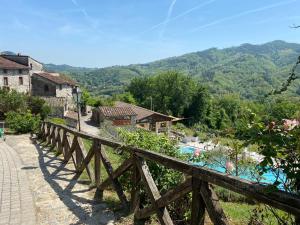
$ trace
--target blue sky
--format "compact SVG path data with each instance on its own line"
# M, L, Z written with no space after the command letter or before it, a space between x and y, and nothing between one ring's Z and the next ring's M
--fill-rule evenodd
M66 64L75 66L98 67L143 63L163 58L206 49L213 47L221 48L239 45L243 43L262 43L274 40L282 40L300 43L300 29L296 30L289 27L294 24L300 24L300 0L50 0L0 0L1 5L0 12L0 51L9 50L30 55L34 58L45 63Z

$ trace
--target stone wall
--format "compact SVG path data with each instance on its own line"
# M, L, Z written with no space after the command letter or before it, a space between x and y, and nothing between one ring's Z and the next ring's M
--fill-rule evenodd
M37 76L32 76L31 79L32 88L31 92L33 96L49 96L56 97L56 85L49 81L45 79L40 78Z
M28 61L28 65L31 69L30 71L32 75L34 72L39 72L43 70L43 65L35 60L31 58L29 58Z
M56 85L56 97L72 98L72 87L68 85L62 84L64 85Z
M9 89L13 89L19 92L21 92L25 93L29 92L30 88L29 70L27 69L17 70L19 69L7 69L7 74L6 72L5 74L3 69L0 69L0 88L2 88L5 86L4 83L4 77L7 77L8 81L8 85ZM23 80L23 84L20 84L20 78L21 76Z

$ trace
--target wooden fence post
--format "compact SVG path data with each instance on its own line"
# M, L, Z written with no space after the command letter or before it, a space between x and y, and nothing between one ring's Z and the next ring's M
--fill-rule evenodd
M80 172L79 171L79 168L82 163L83 159L83 155L81 150L82 142L80 138L81 137L77 137L77 146L75 150L75 157L76 167L76 171Z
M101 148L101 144L98 139L93 139L93 143L94 159L94 171L95 181L96 189L95 198L99 199L101 200L103 196L103 190L102 190L99 188L101 183L101 152L100 154Z
M192 206L191 221L191 225L204 225L205 213L205 204L203 199L200 193L201 183L202 182L198 179L194 177L192 177Z
M139 187L140 183L141 177L137 167L136 163L135 163L137 159L136 155L133 152L132 156L132 160L133 164L132 169L132 183L131 200L131 212L136 212L137 209L139 209L140 199L139 193L140 185Z

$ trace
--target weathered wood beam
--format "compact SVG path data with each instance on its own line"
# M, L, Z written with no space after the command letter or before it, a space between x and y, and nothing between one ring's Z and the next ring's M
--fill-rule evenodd
M192 180L192 198L191 225L204 225L205 213L205 203L200 193L201 181L198 179L193 177Z
M132 176L131 178L132 182L131 199L131 212L133 212L136 219L136 213L139 209L140 203L140 197L139 192L140 194L140 189L141 177L138 169L136 164L134 163L137 159L137 158L133 153L131 159L133 164L132 169Z
M78 144L78 140L77 136L74 136L73 141L72 139L72 144L68 152L67 153L66 158L65 156L65 160L67 163L70 159L72 157L75 168L76 166L76 162L73 157L73 153L76 149ZM69 139L68 136L67 138Z
M116 179L127 171L129 170L132 165L132 159L130 158L128 159L127 159L114 171L112 175L113 179ZM99 187L102 190L106 189L111 183L111 179L109 177L104 181L103 181Z
M200 191L203 201L204 200L206 207L206 209L212 222L216 225L229 225L228 221L224 212L219 202L219 200L216 194L213 189L209 185L207 182L201 182L201 186Z
M86 151L84 147L81 139L78 140L78 141L81 154L82 154L82 160L80 164L78 166L78 172L82 173L84 170L85 168L86 170L88 175L92 183L93 182L95 181L94 178L95 177L94 174L93 168L91 167L90 162L92 158L94 155L94 150L93 145L88 152L87 154Z
M158 207L158 206L156 202L161 196L157 187L152 177L148 167L144 159L140 158L137 157L137 159L136 164L138 168L142 178L144 184L145 184L148 195L150 198L152 204L155 208L157 216L159 220L162 225L173 225L173 222L166 207Z
M116 191L119 198L123 206L123 207L128 208L128 202L124 193L122 187L117 178L114 179L113 176L113 168L106 154L103 146L101 144L101 148L100 150L101 154L101 158L104 166L108 175L115 190Z
M156 201L156 203L158 207L162 207L166 206L171 203L181 198L187 194L192 190L192 182L191 178L188 178L187 180L178 186L168 191ZM152 204L151 206L138 210L136 214L136 217L140 219L142 218L146 218L150 216L154 213L155 213L155 208Z
M97 140L93 140L93 144L94 158L94 170L95 180L95 184L98 190L99 188L100 190L101 178L101 152L100 154L101 148L100 142Z

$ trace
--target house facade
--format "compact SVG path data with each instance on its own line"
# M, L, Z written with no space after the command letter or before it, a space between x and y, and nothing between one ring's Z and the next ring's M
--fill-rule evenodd
M52 109L51 116L64 117L67 111L75 109L72 93L73 90L76 85L76 82L66 78L57 73L39 72L34 72L31 77L31 82L32 86L31 93L34 96L38 96L43 98Z
M94 109L92 116L92 121L97 124L101 126L101 124L105 124L105 121L111 121L111 126L120 126L129 125L158 133L165 133L169 134L170 130L171 130L172 122L177 120L178 118L166 115L131 104L117 101L113 107L106 107L102 106Z
M142 107L127 103L117 101L115 104L116 107L129 107L137 114L136 119L136 125L139 129L140 128L158 133L169 133L171 129L172 123L172 121L176 120L177 118L150 110Z
M30 89L30 78L29 69L28 67L18 63L8 60L0 55L0 88L4 88L10 90L15 90L19 92L25 93L29 93Z
M131 108L127 107L117 107L101 106L99 107L94 109L92 115L92 121L99 125L100 127L107 122L109 122L113 126L135 126L136 120L136 114Z
M73 81L65 78L61 76L61 75L57 73L40 72L36 72L32 74L31 82L32 86L32 91L31 91L33 96L52 97L72 99L72 91L75 86L76 86L76 82Z
M3 88L11 90L15 90L19 92L26 93L30 93L31 87L31 75L36 71L40 71L43 69L43 65L37 61L28 56L24 56L19 54L17 55L0 55L0 88Z

